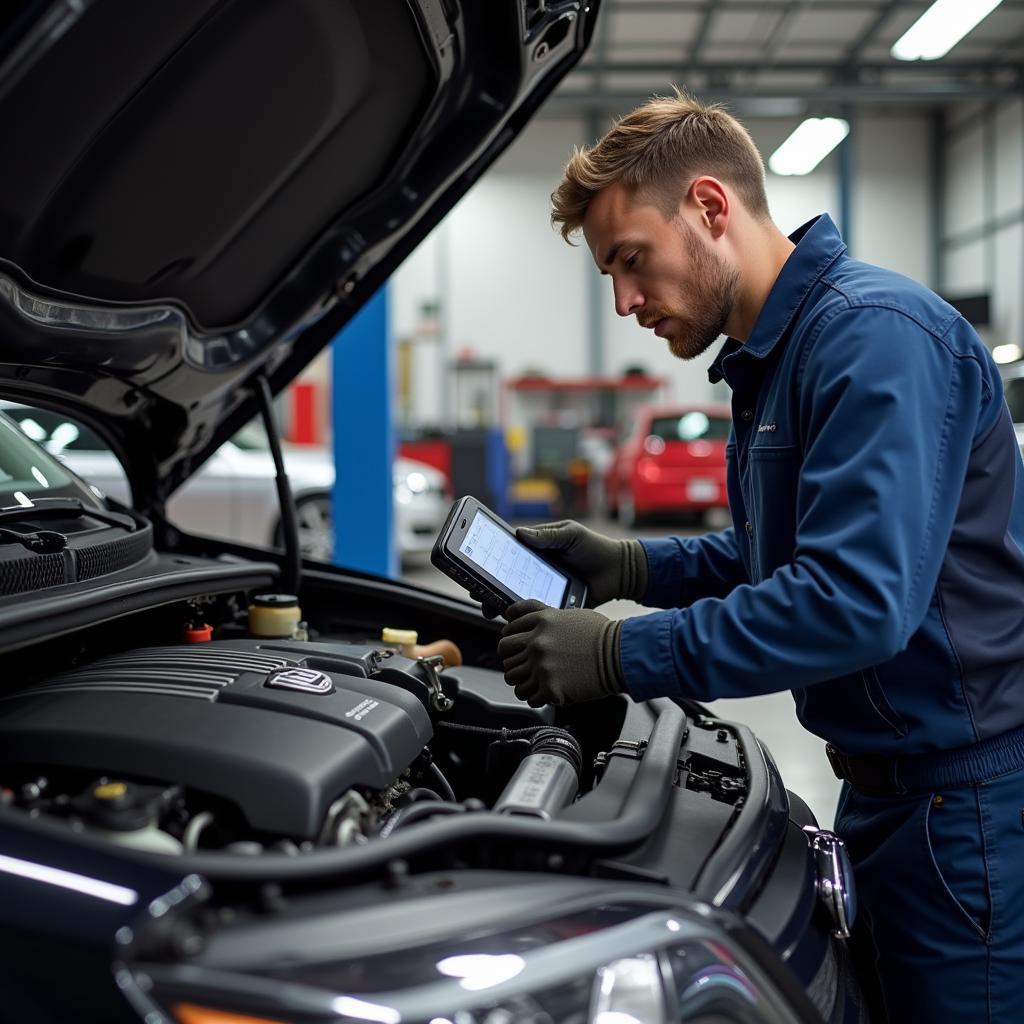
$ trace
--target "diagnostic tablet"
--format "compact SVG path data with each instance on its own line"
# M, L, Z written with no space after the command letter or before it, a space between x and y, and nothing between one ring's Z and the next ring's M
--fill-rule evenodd
M517 539L513 528L475 498L467 496L455 502L431 552L431 563L466 588L475 599L496 605L502 610L519 600L534 599L555 608L581 608L584 604L587 589L582 582Z

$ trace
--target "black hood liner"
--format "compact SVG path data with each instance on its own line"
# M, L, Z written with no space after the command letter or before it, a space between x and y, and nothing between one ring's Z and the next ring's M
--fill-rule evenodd
M47 137L47 145L17 145L3 172L0 211L3 256L37 283L104 302L181 302L202 331L243 322L279 279L282 266L293 266L328 224L386 178L438 84L415 23L405 4L248 0L220 3L210 0L109 0L95 5L10 92L2 104L8 141Z
M101 430L126 464L138 508L153 509L256 410L250 385L255 374L265 372L275 393L296 376L509 144L552 88L579 59L594 30L595 0L242 0L80 0L80 4L20 4L0 32L0 109L8 157L0 163L0 392L26 401L60 406Z

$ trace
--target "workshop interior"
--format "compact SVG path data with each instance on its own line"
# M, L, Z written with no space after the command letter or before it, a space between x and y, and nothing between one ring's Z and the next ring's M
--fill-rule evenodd
M502 612L526 595L575 615L589 600L565 566L528 553L531 582L474 569L473 549L516 544L516 529L572 519L611 539L696 538L732 529L728 467L736 449L731 391L706 354L686 361L620 309L583 236L567 246L551 222L551 198L569 159L639 105L679 89L730 110L763 154L770 215L785 235L827 212L852 256L922 282L966 319L992 355L1018 439L1024 445L1024 0L373 0L8 0L0 23L0 601L0 1024L352 1024L607 1024L868 1022L849 947L858 909L854 872L835 821L841 786L820 739L799 726L790 692L702 701L684 696L555 704L521 700L505 678ZM653 612L625 597L599 606L613 622Z

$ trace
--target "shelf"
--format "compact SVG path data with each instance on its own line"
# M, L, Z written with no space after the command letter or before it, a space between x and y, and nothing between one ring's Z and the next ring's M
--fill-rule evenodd
M509 389L517 391L656 391L667 383L666 378L635 375L629 375L622 377L613 377L593 376L573 378L520 377L507 380L506 385Z

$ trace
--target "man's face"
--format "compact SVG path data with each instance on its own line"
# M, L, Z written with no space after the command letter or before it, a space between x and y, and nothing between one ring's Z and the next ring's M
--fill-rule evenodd
M727 319L736 303L740 275L704 241L682 215L668 221L657 207L633 199L622 185L613 185L594 196L583 221L583 232L599 271L612 277L616 310L622 316L634 315L642 327L653 328L656 335L665 338L673 355L689 360L705 352L724 331Z

